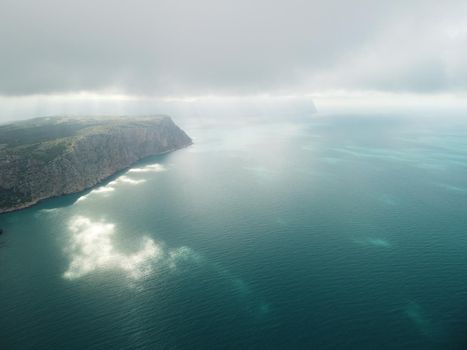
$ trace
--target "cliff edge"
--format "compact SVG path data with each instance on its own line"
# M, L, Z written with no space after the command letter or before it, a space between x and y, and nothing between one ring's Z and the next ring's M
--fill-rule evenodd
M81 191L91 187L115 173L146 157L176 150L190 145L193 141L167 115L135 118L104 118L96 119L59 117L41 118L0 126L0 213L25 208L47 198Z

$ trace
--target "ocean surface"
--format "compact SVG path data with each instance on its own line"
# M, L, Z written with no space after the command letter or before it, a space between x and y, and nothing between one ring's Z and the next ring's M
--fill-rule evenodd
M0 236L0 349L11 349L463 349L467 349L467 123L457 119L380 115L318 115L307 118L219 122L211 121L179 123L196 142L191 147L166 155L147 159L87 192L48 200L26 210L0 215L0 225L6 232Z

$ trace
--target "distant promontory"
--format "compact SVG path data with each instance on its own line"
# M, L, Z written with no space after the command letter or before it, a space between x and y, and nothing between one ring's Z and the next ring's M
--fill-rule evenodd
M193 141L167 116L144 117L98 118L94 119L86 118L56 117L39 118L0 126L0 213L28 207L43 199L82 191L95 185L104 179L146 157L173 151L190 145Z

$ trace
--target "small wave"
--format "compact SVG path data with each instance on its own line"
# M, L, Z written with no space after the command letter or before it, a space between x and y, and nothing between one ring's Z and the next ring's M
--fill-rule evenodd
M138 173L157 172L162 172L167 170L163 165L156 163L157 164L146 165L148 166L137 168L133 168L128 171L128 173Z

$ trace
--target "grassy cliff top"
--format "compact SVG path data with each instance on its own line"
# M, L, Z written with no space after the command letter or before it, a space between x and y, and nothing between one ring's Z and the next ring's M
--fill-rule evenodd
M52 158L56 155L64 151L72 142L74 138L93 132L105 132L116 127L138 127L153 126L162 120L169 117L158 114L157 116L134 117L108 117L90 118L68 117L49 117L37 118L10 124L0 125L0 157L10 155L20 156L27 155L31 157L46 158Z

